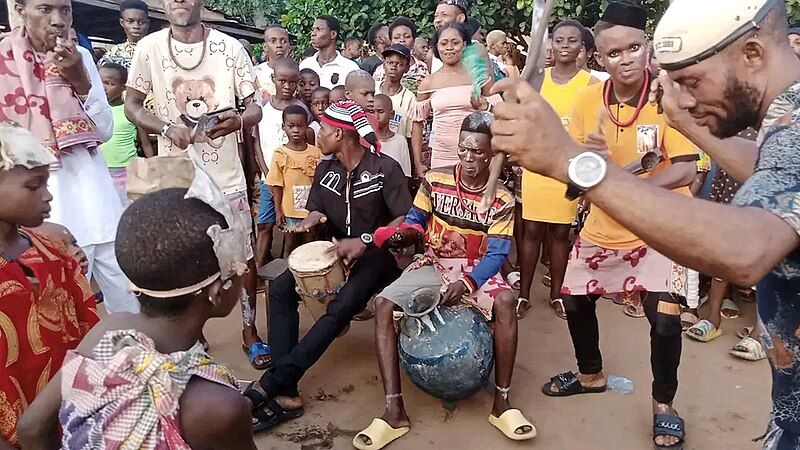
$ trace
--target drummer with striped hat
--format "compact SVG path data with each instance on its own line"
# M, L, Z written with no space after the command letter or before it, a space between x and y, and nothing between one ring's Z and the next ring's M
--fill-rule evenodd
M252 400L255 431L267 429L303 414L303 403L298 391L298 383L308 369L316 363L333 341L349 324L353 317L365 308L370 298L396 279L402 273L390 251L378 248L374 243L373 232L380 227L401 224L411 205L411 197L402 168L394 159L366 149L359 142L361 137L374 146L377 138L362 108L352 101L347 100L331 104L322 115L318 143L325 157L318 164L306 207L310 215L291 231L306 231L324 225L327 229L327 237L334 240L337 254L350 269L349 278L327 309L302 339L298 340L299 322L298 305L301 299L296 290L295 278L288 270L269 284L269 341L276 366L247 388L245 395Z

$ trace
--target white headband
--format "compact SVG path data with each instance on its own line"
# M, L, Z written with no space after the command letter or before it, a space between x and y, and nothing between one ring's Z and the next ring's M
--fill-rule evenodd
M247 263L253 256L252 248L249 241L249 233L238 213L236 213L230 203L224 196L220 190L196 161L192 159L195 171L193 180L185 196L186 199L195 198L207 204L224 217L229 227L223 229L218 223L208 227L207 234L213 242L213 248L220 270L206 279L193 285L165 291L157 291L141 288L131 284L130 289L134 293L147 295L156 298L173 298L197 292L213 283L217 279L227 280L237 275L242 275L247 272Z
M131 283L129 290L138 296L140 294L144 294L150 297L157 298L171 298L178 297L198 292L204 288L210 285L220 277L220 273L218 272L202 281L188 287L174 289L166 291L158 291L141 288Z

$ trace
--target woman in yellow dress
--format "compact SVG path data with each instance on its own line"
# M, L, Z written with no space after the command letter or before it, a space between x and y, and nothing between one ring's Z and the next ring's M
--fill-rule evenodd
M524 229L524 239L519 258L521 271L520 292L517 307L517 314L520 319L531 306L528 298L540 253L540 249L546 238L550 251L550 303L560 318L566 319L560 292L569 254L569 232L576 215L577 201L570 201L565 198L566 184L526 171L523 175L522 194ZM552 47L555 65L546 69L541 94L550 104L561 118L564 126L568 127L573 108L580 90L597 81L590 74L577 66L576 61L584 45L584 27L577 21L565 20L555 26L552 37Z

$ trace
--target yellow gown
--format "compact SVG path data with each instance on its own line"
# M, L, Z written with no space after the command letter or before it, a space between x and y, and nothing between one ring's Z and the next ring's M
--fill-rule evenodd
M571 224L575 219L577 207L577 200L571 202L565 198L566 185L555 180L524 170L522 184L522 215L525 220L558 224ZM561 119L563 125L568 129L572 113L578 96L582 89L597 81L588 72L581 70L567 83L563 85L556 84L553 80L551 74L552 69L547 67L541 91L542 97L547 100Z

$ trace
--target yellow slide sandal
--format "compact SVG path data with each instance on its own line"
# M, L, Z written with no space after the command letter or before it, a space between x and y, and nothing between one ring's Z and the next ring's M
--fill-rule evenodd
M491 424L501 431L504 435L510 439L518 441L533 439L537 434L536 429L532 423L524 417L522 413L517 409L508 409L498 418L491 414L488 419ZM516 430L523 430L528 427L528 431L520 434Z
M369 426L357 434L353 440L353 446L360 450L377 450L383 448L395 440L405 435L411 429L407 427L392 428L386 421L376 417ZM370 441L370 444L365 443L365 439Z

